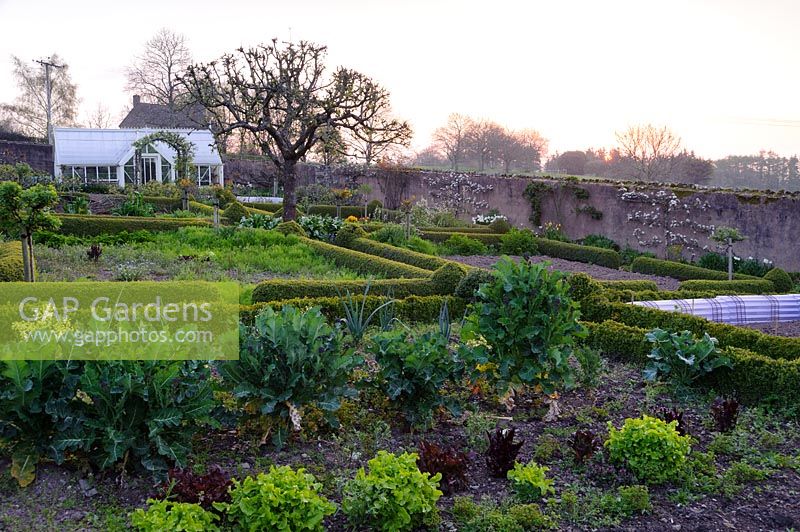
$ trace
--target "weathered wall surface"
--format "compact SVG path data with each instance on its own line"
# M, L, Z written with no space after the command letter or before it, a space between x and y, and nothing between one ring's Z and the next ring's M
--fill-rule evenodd
M712 226L728 226L738 228L748 239L735 245L735 253L744 257L768 258L784 269L800 271L800 195L775 196L702 190L670 189L653 185L643 185L623 190L620 183L594 182L573 182L539 180L551 189L541 194L541 223L552 222L560 223L565 233L575 240L594 233L605 235L621 245L665 256L667 245L679 245L685 258L698 257L708 250L716 250L716 244L708 238ZM531 180L524 178L503 178L476 175L469 178L489 190L477 195L492 208L496 208L516 226L531 227L531 203L523 193ZM431 175L425 172L403 172L403 176L389 177L376 173L362 175L358 181L372 185L372 196L391 205L390 196L414 197L432 202ZM468 214L485 213L489 208L470 208ZM596 210L594 218L591 213L592 208Z
M52 146L46 144L27 142L6 141L0 140L0 164L6 164L27 163L36 171L46 175L52 175L54 162Z

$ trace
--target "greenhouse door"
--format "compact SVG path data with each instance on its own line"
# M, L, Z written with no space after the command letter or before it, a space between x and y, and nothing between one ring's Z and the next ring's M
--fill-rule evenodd
M143 184L157 180L157 170L159 163L159 157L157 156L142 155L142 176L141 183Z

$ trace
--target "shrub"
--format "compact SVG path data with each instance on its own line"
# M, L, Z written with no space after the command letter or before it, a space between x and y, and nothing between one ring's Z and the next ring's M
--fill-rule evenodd
M739 273L745 275L758 277L762 277L772 269L772 262L767 260L759 260L751 257L744 260L734 260L734 270Z
M493 282L495 278L493 272L480 268L472 268L459 283L455 291L455 295L471 302L475 299L477 291L482 284Z
M268 473L261 473L256 477L246 477L242 482L234 481L234 485L230 492L232 502L218 506L225 509L229 521L242 530L323 531L323 518L334 513L337 506L318 494L322 486L313 476L301 468L296 471L287 466L271 466Z
M650 361L644 372L645 379L652 381L659 377L667 377L679 385L686 386L720 367L731 367L730 359L722 355L717 346L717 340L706 333L698 341L690 331L675 333L656 328L646 335L647 340L654 345L648 357Z
M376 199L374 199L367 203L367 216L371 217L375 215L375 211L383 208L382 202Z
M679 291L707 291L728 294L760 294L771 293L776 291L775 285L769 280L765 279L739 280L730 281L726 280L714 281L716 280L691 280L681 281Z
M234 393L247 411L269 416L275 423L272 432L272 443L281 448L288 436L290 426L295 430L301 430L303 408L314 405L324 411L326 421L336 427L337 423L333 413L340 407L340 398L356 395L348 381L350 373L361 361L350 353L341 351L341 332L328 325L320 310L315 307L303 312L292 306L284 306L279 312L267 306L257 315L253 327L242 327L239 360L220 362L219 369L225 386Z
M492 222L488 224L489 231L494 234L503 234L507 233L511 230L512 226L505 217L496 217Z
M774 359L745 349L726 347L723 352L732 362L732 368L723 368L711 374L704 384L724 393L735 393L742 402L759 403L767 397L779 398L775 406L785 406L796 405L800 400L800 360ZM608 320L599 324L586 323L591 333L587 343L611 356L618 357L636 363L645 363L651 347L645 338L646 330Z
M698 266L704 268L712 270L727 272L728 265L727 262L727 258L721 254L712 252L711 253L707 253L701 256L697 263Z
M550 468L540 466L533 462L530 462L526 465L516 463L513 469L507 473L507 477L511 482L511 486L516 496L520 501L529 503L537 501L550 494L554 494L553 480L546 477L546 473Z
M455 262L449 262L434 271L430 279L431 284L437 294L453 294L461 281L467 274L467 268Z
M252 299L253 303L278 301L305 298L336 298L341 294L348 292L353 293L363 293L368 282L370 283L370 294L377 296L386 296L391 295L398 298L405 298L411 296L431 296L437 294L429 278L417 279L380 279L371 281L361 280L347 280L337 281L315 280L272 279L259 283L253 290ZM337 303L338 312L341 312L341 303Z
M138 509L130 514L132 526L137 530L143 532L162 532L168 530L190 532L197 532L216 531L221 529L214 523L220 518L213 513L205 510L197 504L168 501L166 500L159 501L152 499L148 499L148 510Z
M23 269L22 246L20 241L4 242L0 241L0 282L19 282L23 281Z
M645 415L638 419L630 418L626 419L622 428L618 430L609 422L609 437L605 444L609 451L609 455L612 461L625 464L636 477L647 483L657 484L676 478L679 474L690 450L690 436L680 436L676 429L677 422L667 423L658 419Z
M247 218L249 214L248 209L238 202L231 203L228 207L223 210L222 219L224 221L229 225L238 225L243 218Z
M545 393L553 393L557 387L572 384L573 371L568 361L577 339L585 336L584 329L578 321L579 316L578 305L569 295L569 287L562 272L550 272L546 264L531 264L526 261L515 262L505 258L495 265L496 280L483 286L477 293L477 300L462 330L463 340L475 346L467 349L471 367L490 362L496 364L496 370L489 374L501 396L511 387L521 384L540 388Z
M374 357L379 367L375 383L381 390L403 413L408 423L413 426L426 426L430 424L434 410L442 406L454 409L458 406L453 398L444 394L443 390L447 384L457 382L463 373L463 363L451 354L448 347L449 339L437 332L429 332L416 337L404 330L379 333L374 336L368 350Z
M294 235L304 237L306 236L306 233L302 226L297 222L293 220L282 222L275 227L275 230L285 235Z
M619 268L622 264L621 256L615 251L598 247L584 246L567 242L538 238L536 242L539 253L545 255L552 257L579 262L598 265L614 269Z
M621 247L609 238L602 235L596 234L591 234L581 239L581 244L585 246L590 246L602 248L609 249L619 252Z
M655 292L659 291L658 285L654 281L634 280L600 280L599 285L603 288L609 290L628 290L636 292L649 291Z
M57 214L57 218L62 222L59 231L63 235L70 235L82 237L91 237L103 235L116 234L124 232L133 233L140 231L160 232L165 231L174 231L182 227L193 226L211 226L210 222L204 219L156 218L125 216L79 215Z
M728 280L727 273L719 271L711 270L678 262L663 260L641 256L635 259L631 265L631 271L645 274L672 277L676 279L684 281L692 279L719 280ZM753 278L739 274L734 274L734 279L744 280Z
M533 232L527 229L520 230L513 227L511 230L500 237L500 252L504 254L515 255L520 255L527 254L534 255L538 253L538 249L535 236Z
M462 299L451 296L409 296L395 301L391 308L392 312L396 318L404 323L436 323L442 307L446 302L450 313L455 316L463 316L467 303ZM270 306L275 309L279 309L287 305L291 305L306 308L317 306L329 320L334 321L342 317L342 300L337 296L319 298L303 298L275 301L246 306L240 306L240 316L243 323L252 324L258 312L266 306ZM365 313L372 312L387 300L386 296L369 295L366 299ZM375 289L373 283L371 292Z
M355 239L351 239L345 247L364 253L407 264L428 270L435 270L449 263L447 260L389 244L374 241L370 239L360 238ZM408 246L417 241L419 237L415 237L405 242L404 246ZM429 245L434 246L428 242L422 241Z
M344 248L323 242L309 239L303 241L319 254L331 260L339 266L344 267L363 274L377 274L387 278L425 278L431 275L430 271L425 269L361 252Z
M369 474L362 468L356 473L356 477L345 485L341 511L347 516L351 525L355 527L367 525L383 531L397 531L412 530L419 527L436 527L440 520L436 502L443 493L436 488L441 476L420 472L416 464L417 454L404 453L399 456L380 450L376 457L368 462Z
M790 276L783 270L779 268L773 268L764 275L764 280L772 282L773 285L776 292L783 293L789 292L794 288L794 284Z
M405 247L409 250L414 251L422 254L434 256L438 254L438 249L434 243L425 240L418 236L413 236L406 242Z
M333 243L338 246L349 248L351 248L352 244L358 239L366 238L367 234L360 226L350 223L346 223L340 228L335 237Z
M488 253L488 248L486 245L479 241L462 234L455 234L449 237L442 245L445 249L445 253L451 255L484 255Z

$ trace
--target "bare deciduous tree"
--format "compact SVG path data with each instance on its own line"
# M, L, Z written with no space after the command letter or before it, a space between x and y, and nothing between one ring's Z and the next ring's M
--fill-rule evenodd
M499 156L501 145L504 141L505 131L501 126L494 122L485 120L471 122L467 130L467 154L478 162L479 171L483 171L493 163Z
M622 156L630 160L633 170L632 178L648 181L655 181L668 180L678 162L678 156L681 146L681 139L666 127L659 128L648 124L629 127L625 132L615 134L617 139Z
M433 133L434 141L438 148L446 157L450 161L453 171L459 171L459 164L463 161L467 146L467 134L473 121L469 117L456 113L452 113L448 118L446 125L439 128Z
M165 105L174 106L178 101L183 91L177 77L182 74L193 60L184 35L173 32L163 27L145 45L142 54L136 57L133 62L126 70L127 81L126 90L131 93L141 96L143 101Z
M407 122L401 122L392 118L388 100L378 102L367 102L367 105L376 107L372 109L361 109L358 114L371 117L361 128L350 130L342 137L347 147L348 155L368 166L393 150L403 147L408 147L413 133Z
M181 80L191 101L198 102L219 119L220 135L241 129L250 132L262 151L279 169L284 183L284 219L296 218L295 166L320 140L320 128L327 127L342 131L354 131L364 127L389 98L389 93L370 78L356 71L340 67L327 76L324 63L327 47L303 41L279 47L276 39L269 44L238 50L236 54L227 54L215 62L189 66ZM399 130L406 126L396 120L386 124L387 130Z
M94 109L89 115L87 119L87 126L90 128L106 129L114 127L114 119L106 106L99 102Z
M47 124L47 99L45 73L41 67L32 62L28 64L18 57L11 56L14 67L13 74L20 92L13 104L0 104L0 109L10 117L15 131L28 136L44 138L48 137ZM48 61L64 67L51 69L52 119L53 126L71 126L75 124L78 104L77 87L71 80L68 68L57 55L53 54Z

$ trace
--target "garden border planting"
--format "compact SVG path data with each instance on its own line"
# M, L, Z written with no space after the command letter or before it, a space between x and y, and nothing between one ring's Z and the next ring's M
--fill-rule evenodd
M691 280L681 281L679 291L710 291L723 293L744 295L747 294L756 294L758 295L777 292L774 285L770 280L763 279L723 281L705 280L696 280Z
M19 241L12 241L6 242L0 241L0 282L10 282L23 281L23 270L22 243Z

